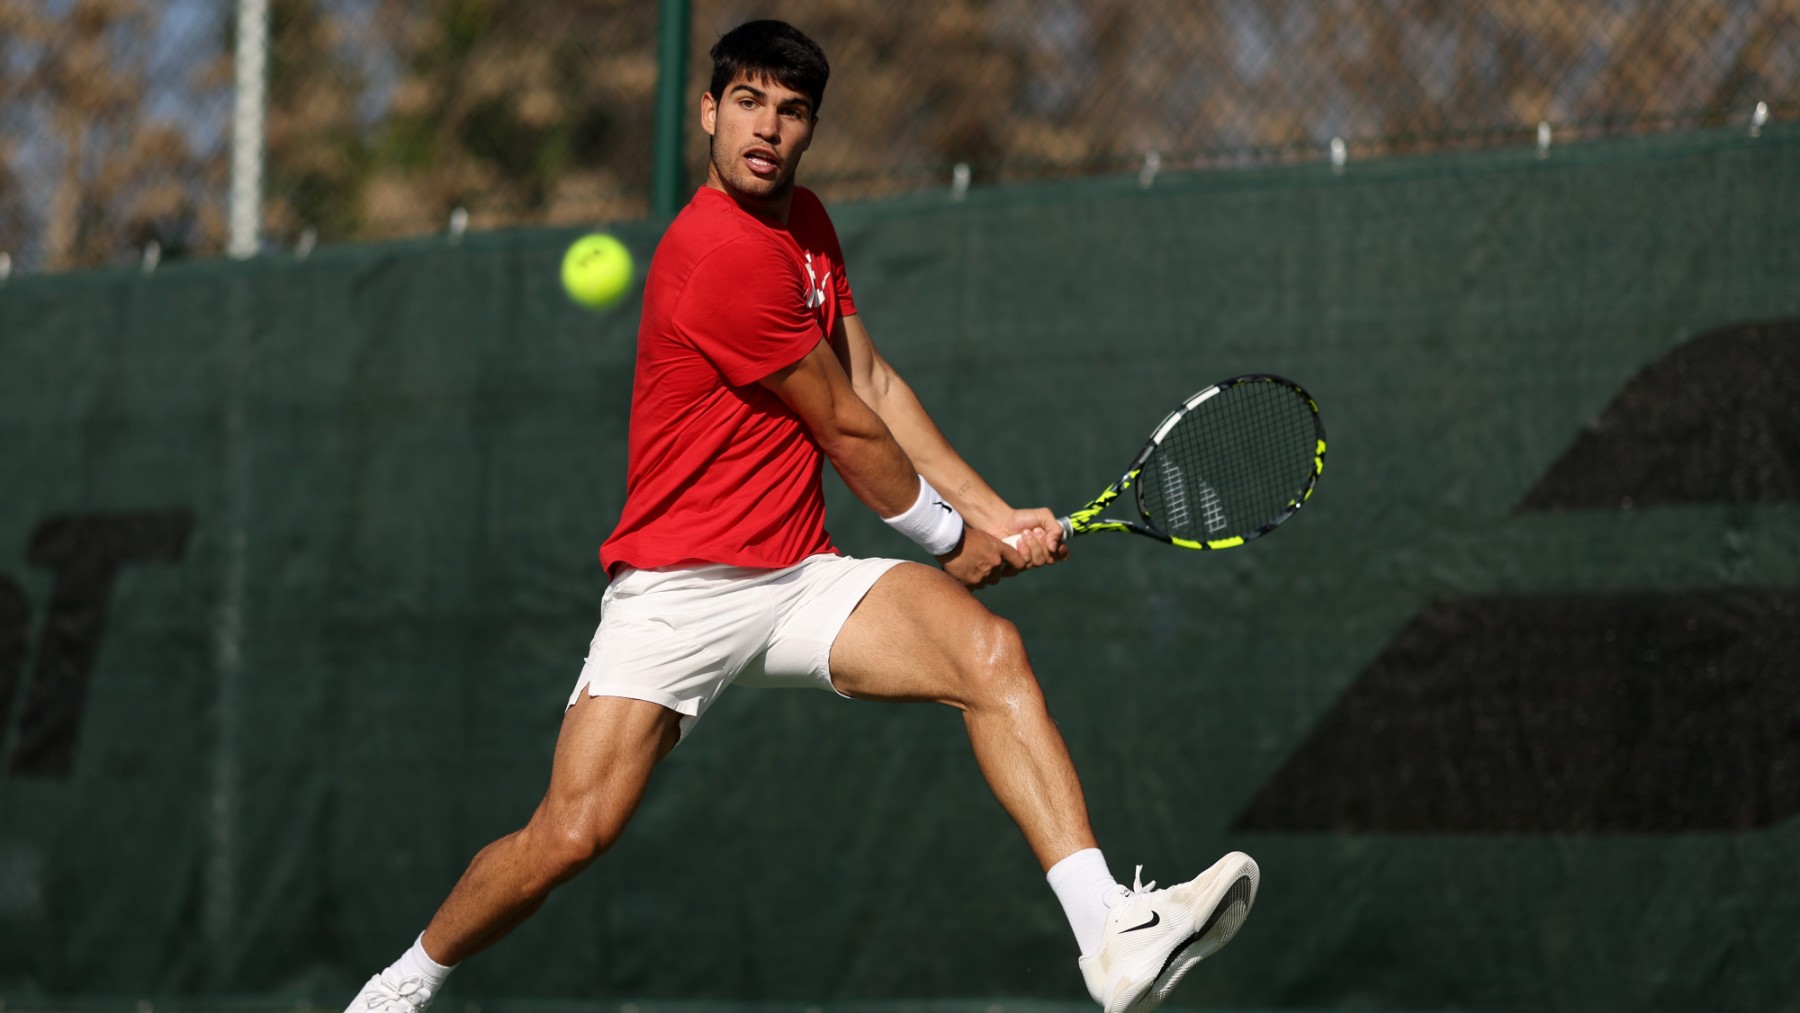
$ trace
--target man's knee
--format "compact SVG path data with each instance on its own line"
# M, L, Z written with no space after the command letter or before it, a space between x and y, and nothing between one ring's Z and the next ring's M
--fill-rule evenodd
M1023 641L1015 625L1001 617L989 615L970 632L962 664L964 688L971 704L994 703L1012 706L1041 704L1041 693L1028 661Z
M610 826L592 817L541 812L526 829L530 842L529 854L536 874L533 878L535 890L546 891L573 878L615 844L623 828Z

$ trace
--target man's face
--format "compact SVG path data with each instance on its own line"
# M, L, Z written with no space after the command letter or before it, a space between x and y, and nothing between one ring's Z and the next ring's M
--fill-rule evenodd
M734 78L719 97L707 94L702 97L702 126L712 138L710 180L738 196L760 201L780 200L791 191L800 158L810 144L816 119L810 98L768 79Z

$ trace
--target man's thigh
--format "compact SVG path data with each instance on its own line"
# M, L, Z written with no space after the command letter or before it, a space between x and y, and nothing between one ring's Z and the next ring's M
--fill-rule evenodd
M566 818L572 816L613 829L614 834L628 820L641 799L655 765L675 746L680 736L679 713L657 704L619 696L583 696L566 710L555 749L550 784L544 804Z
M993 614L956 580L938 569L914 563L898 564L880 577L851 614L830 648L830 677L840 693L860 699L959 703L970 667L1006 645L1001 640L1012 635L1012 626Z

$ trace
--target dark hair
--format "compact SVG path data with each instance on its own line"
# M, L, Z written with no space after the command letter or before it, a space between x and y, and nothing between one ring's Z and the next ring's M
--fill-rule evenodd
M811 101L813 115L817 114L829 75L829 66L823 50L811 39L792 25L776 20L755 20L741 25L722 36L709 52L714 65L709 90L715 100L723 100L722 91L740 75L753 79L766 78L807 96Z

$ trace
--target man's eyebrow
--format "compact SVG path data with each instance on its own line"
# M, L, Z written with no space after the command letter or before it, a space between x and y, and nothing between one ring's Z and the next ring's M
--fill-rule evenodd
M765 91L745 82L740 81L732 86L727 92L727 96L741 91L746 92L759 101L767 101L768 95ZM802 96L793 98L780 104L787 106L798 106L810 112L812 108L810 100Z

